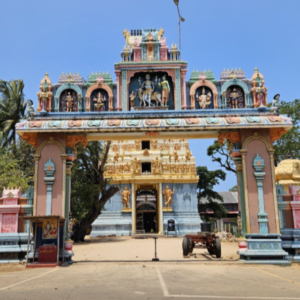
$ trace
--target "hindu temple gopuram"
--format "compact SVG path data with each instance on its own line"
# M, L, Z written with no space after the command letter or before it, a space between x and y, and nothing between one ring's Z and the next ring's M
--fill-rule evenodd
M89 141L108 140L112 142L105 176L114 184L120 184L121 191L107 202L105 209L93 225L92 236L111 234L122 235L136 234L139 230L164 234L167 219L175 219L177 235L183 235L187 232L200 230L200 218L197 212L197 180L195 160L189 148L189 139L218 139L221 144L226 140L232 145L231 155L236 163L238 190L243 232L249 241L249 248L240 256L251 260L255 249L265 250L276 258L284 256L280 243L280 226L273 158L273 143L293 127L290 118L279 114L279 94L268 96L267 81L254 65L252 74L246 75L241 68L233 68L214 70L204 69L202 64L190 66L191 74L187 79L188 63L181 56L180 49L174 44L168 45L163 29L123 30L125 41L120 45L121 53L119 60L114 66L115 75L104 72L93 72L85 79L78 73L63 73L55 84L48 73L40 80L37 111L29 102L28 118L17 124L16 130L20 137L36 148L35 165L33 215L59 215L67 219L70 211L71 169L76 155L74 149L79 142L85 146ZM100 61L94 68L99 70L102 66Z

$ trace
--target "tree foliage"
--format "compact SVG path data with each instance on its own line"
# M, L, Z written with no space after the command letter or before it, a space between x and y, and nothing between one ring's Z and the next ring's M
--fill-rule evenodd
M199 176L199 180L197 185L198 191L198 207L199 213L209 211L213 211L213 217L219 219L226 216L226 209L219 203L214 201L217 200L223 202L223 197L214 190L215 185L219 184L219 180L226 180L226 173L220 169L213 171L208 171L207 167L203 166L202 167L198 166L197 169L197 175Z
M24 94L23 92L24 88L24 84L23 80L13 80L8 82L0 79L0 132L2 140L2 144L4 147L12 143L15 144L16 142L16 134L15 127L18 122L25 116L26 105L26 101L24 98Z
M300 116L300 99L295 100L290 102L281 101L280 109L280 113L286 115L291 118L293 124L293 128L276 141L275 141L273 146L275 151L274 156L275 164L278 164L282 160L289 158L296 159L300 159L300 128L299 124Z
M22 140L17 140L15 145L8 146L0 149L0 191L2 191L3 187L10 188L16 188L21 187L24 193L29 186L29 185L33 185L34 167L34 160L33 156L34 152L34 148Z
M238 186L237 185L233 186L233 187L228 190L232 192L237 192L238 190Z
M119 191L119 187L111 185L109 185L109 179L104 178L105 166L110 146L110 141L103 148L101 142L89 142L85 150L80 144L77 149L77 159L74 163L72 170L72 181L71 204L71 208L72 216L79 221L79 225L77 229L74 233L73 238L76 241L83 241L86 234L92 223L94 222L101 212L105 204L115 193Z
M207 148L207 155L211 157L213 162L217 162L221 165L220 166L231 172L236 173L234 161L233 160L229 153L230 153L230 150L231 144L225 140L222 146L219 144L218 140L215 140L213 144Z

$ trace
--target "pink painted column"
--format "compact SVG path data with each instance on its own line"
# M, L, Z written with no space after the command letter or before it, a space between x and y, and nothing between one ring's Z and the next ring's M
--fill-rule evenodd
M182 78L182 89L183 97L183 101L181 109L187 109L187 105L186 92L186 77L187 69L183 69L181 70Z
M120 107L120 79L121 71L117 70L116 69L115 73L117 77L116 79L117 85L117 111L121 111L122 109L122 107Z
M293 201L290 202L293 214L293 220L294 228L296 229L300 229L300 196L299 192L300 190L300 186L293 186L289 185L289 189L290 195L291 193L293 197Z

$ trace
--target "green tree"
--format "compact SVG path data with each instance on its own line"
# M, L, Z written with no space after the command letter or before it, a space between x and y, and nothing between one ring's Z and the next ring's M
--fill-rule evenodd
M34 148L21 139L18 139L15 145L10 145L5 148L0 148L0 191L2 191L3 187L16 188L21 187L24 193L28 187L33 185L34 167L34 160L33 156L34 152Z
M107 159L110 146L110 142L107 142L103 149L101 142L89 142L85 150L80 144L77 149L77 160L75 160L72 170L72 181L71 204L71 212L73 217L79 221L78 227L74 233L72 238L76 241L83 241L86 234L91 225L101 213L102 210L105 204L113 195L119 191L119 187L111 185L109 185L109 179L104 178L105 166Z
M219 184L219 180L226 180L226 173L219 169L214 171L208 171L207 167L202 167L198 166L197 169L197 175L199 176L199 180L197 184L198 192L198 209L199 213L209 211L213 211L213 217L219 219L226 216L226 209L219 203L214 201L217 200L223 202L223 197L214 190L215 185ZM204 215L204 218L209 219L208 215Z
M2 191L4 187L9 188L16 188L21 187L23 193L24 192L25 192L29 185L28 184L28 179L24 174L20 166L20 161L14 157L14 156L13 152L3 148L4 149L0 149L0 191Z
M282 160L289 158L296 159L300 159L300 128L299 124L300 116L300 99L293 100L295 101L289 102L281 101L280 108L280 114L285 114L292 119L293 126L294 127L281 137L281 138L274 142L273 146L275 151L274 156L275 164L278 164Z
M13 80L8 82L0 79L0 132L2 139L2 146L6 146L11 143L16 144L16 135L15 126L25 115L26 106L27 102L24 98L24 94L23 92L24 88L24 84L23 80Z
M237 185L233 186L233 187L228 190L232 192L237 192L238 190L238 186Z
M225 140L222 146L219 144L218 140L215 140L213 144L207 148L207 155L211 157L213 162L217 162L221 165L220 166L224 168L228 171L232 172L236 174L236 171L234 162L231 156L230 155L230 150L231 144Z

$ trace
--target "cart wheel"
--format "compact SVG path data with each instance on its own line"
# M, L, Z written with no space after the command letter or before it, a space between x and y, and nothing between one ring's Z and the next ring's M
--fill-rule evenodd
M215 241L215 248L216 246L215 251L216 257L219 258L221 257L221 243L219 238L218 237Z
M192 253L193 251L194 246L192 240L193 239L188 239L189 253Z
M208 251L210 255L211 255L215 254L214 249L215 248L213 248L209 245L208 244L207 249Z
M189 252L189 239L186 237L183 238L182 246L183 252L183 256L188 256Z

